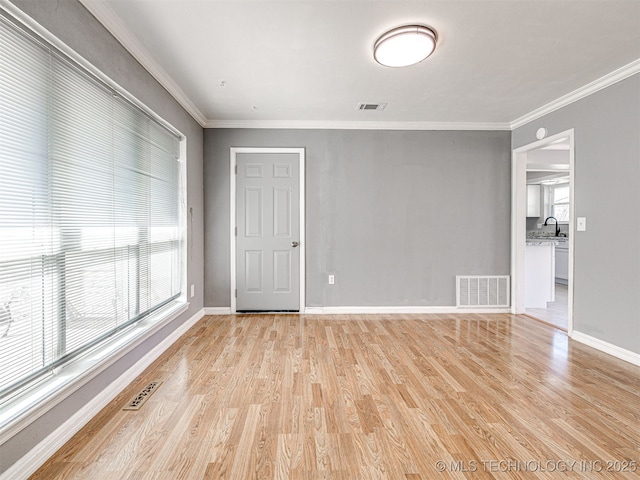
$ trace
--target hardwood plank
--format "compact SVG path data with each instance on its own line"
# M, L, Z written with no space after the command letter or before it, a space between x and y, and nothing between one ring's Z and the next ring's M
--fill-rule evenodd
M539 468L547 463L576 461L577 468L616 462L635 462L635 471L620 472L563 470L562 478L640 478L640 369L570 340L565 333L524 316L471 314L467 315L245 315L204 317L31 477L35 479L249 479L341 479L558 478L558 473ZM121 407L152 379L164 383L139 411L124 412ZM537 471L522 471L528 465Z

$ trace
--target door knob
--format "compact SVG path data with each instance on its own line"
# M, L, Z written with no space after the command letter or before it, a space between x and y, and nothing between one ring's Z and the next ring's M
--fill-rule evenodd
M295 241L293 241L291 245L294 249L295 248L299 246L299 242Z

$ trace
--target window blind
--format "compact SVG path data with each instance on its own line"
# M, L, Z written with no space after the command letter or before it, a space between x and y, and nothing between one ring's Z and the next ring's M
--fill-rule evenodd
M123 97L116 90L7 17L0 15L0 401L15 391L182 295L180 206L180 139L156 120Z

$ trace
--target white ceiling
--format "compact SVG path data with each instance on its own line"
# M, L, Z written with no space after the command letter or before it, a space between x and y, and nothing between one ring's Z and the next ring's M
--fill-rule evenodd
M333 126L346 128L365 125L432 126L470 128L509 128L532 112L622 67L626 75L640 70L640 0L585 0L448 0L444 1L306 0L81 0L204 126ZM402 69L383 68L372 59L372 46L378 36L388 29L407 23L419 23L431 26L439 33L438 45L434 54L422 63ZM357 111L360 102L389 104L384 111Z

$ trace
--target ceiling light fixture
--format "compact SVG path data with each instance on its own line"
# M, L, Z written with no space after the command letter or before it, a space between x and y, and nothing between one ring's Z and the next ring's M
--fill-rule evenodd
M436 32L428 27L420 25L407 25L390 30L378 38L374 45L374 59L382 65L392 67L402 67L412 65L420 62L429 57L435 49L437 38Z

